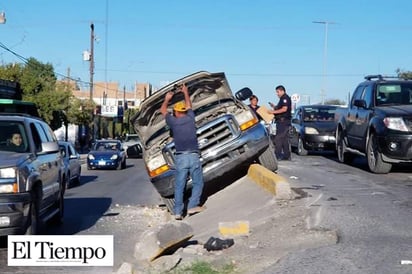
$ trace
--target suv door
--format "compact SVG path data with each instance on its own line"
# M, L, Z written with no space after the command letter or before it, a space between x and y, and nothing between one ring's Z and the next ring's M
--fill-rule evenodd
M61 161L59 150L55 153L46 153L42 151L42 145L53 140L48 131L41 123L36 121L30 123L30 129L35 143L36 149L36 165L38 165L40 173L40 178L42 182L42 192L43 196L42 203L40 206L41 211L48 208L53 205L58 197L59 185L59 174L60 166L58 161Z

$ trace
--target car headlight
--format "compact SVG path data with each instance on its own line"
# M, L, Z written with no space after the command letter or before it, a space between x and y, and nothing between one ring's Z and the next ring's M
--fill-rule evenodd
M87 156L89 160L94 160L95 159L94 155L90 154Z
M318 130L316 128L310 127L305 127L305 134L319 134Z
M115 160L119 157L117 156L119 155L116 154L112 155L110 159L113 160Z
M389 129L390 129L407 132L409 131L402 118L398 117L387 117L383 119L385 126Z
M250 111L244 111L241 113L236 115L235 117L238 122L239 125L241 130L243 131L253 126L258 123L259 123L259 120L253 116L252 112Z
M159 175L169 170L170 169L165 160L162 154L159 155L149 160L146 165L149 172L149 176L152 177Z

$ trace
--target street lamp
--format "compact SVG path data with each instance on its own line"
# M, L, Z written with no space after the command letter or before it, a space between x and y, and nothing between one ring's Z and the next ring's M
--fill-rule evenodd
M335 24L334 22L326 21L312 21L312 23L318 24L322 24L326 27L325 28L324 49L323 60L322 85L321 96L322 100L322 104L324 104L324 100L326 95L326 77L327 57L327 53L328 33L328 25L331 24Z

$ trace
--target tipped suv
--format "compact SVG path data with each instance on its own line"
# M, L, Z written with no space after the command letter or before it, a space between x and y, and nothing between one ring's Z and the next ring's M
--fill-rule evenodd
M252 95L252 91L247 88L240 90L235 97L232 93L224 73L212 73L201 71L178 80L162 88L142 102L140 110L132 119L135 129L141 140L144 152L143 158L151 181L164 200L170 212L173 212L174 201L175 147L170 131L160 110L161 105L167 92L173 91L175 86L183 83L187 85L192 104L192 108L195 114L199 147L205 185L212 182L216 182L225 174L237 171L239 167L248 165L256 161L272 171L277 170L277 160L274 153L274 148L267 131L264 125L260 123L253 111L241 101ZM183 93L175 93L168 107L170 111L175 103L183 100ZM188 177L187 190L191 190L191 179Z
M37 234L42 224L50 219L61 222L63 218L64 206L64 167L57 140L51 128L43 121L28 115L20 114L0 114L0 236L14 234Z

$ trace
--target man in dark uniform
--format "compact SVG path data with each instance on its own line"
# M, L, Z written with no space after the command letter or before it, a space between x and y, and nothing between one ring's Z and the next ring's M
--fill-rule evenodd
M285 86L280 85L275 88L278 98L279 96L279 101L277 105L269 103L273 109L267 112L271 113L275 115L276 126L275 147L275 154L279 160L291 160L291 155L289 141L289 129L291 125L291 99L286 93Z

